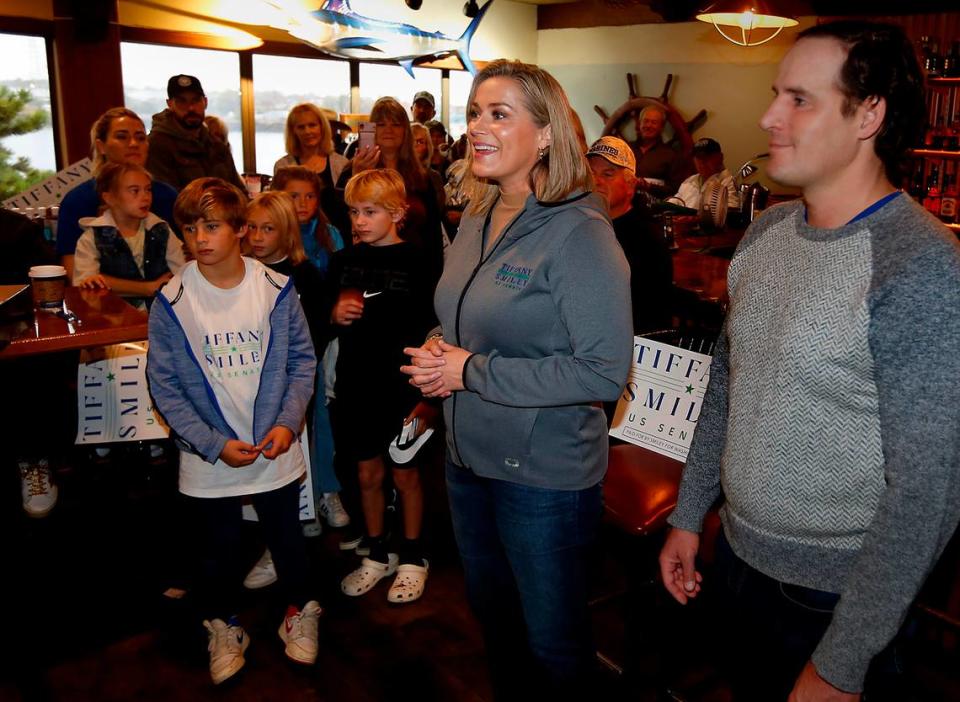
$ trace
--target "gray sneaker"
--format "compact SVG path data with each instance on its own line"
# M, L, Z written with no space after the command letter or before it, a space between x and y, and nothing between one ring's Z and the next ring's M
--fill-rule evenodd
M333 528L341 528L350 524L350 518L343 505L338 493L333 492L331 493L324 493L322 498L317 505L318 512L326 521L329 526Z
M21 492L23 509L31 517L39 518L44 517L53 509L57 501L58 495L57 486L52 483L49 465L46 459L41 459L35 463L19 462L19 467L21 483Z
M323 529L319 516L313 520L302 523L302 531L304 536L308 538L314 538L322 535Z

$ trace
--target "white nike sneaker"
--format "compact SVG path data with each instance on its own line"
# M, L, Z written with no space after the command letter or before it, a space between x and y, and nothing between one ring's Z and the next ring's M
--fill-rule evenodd
M264 553L257 562L251 569L243 581L243 586L248 589L258 589L266 587L274 583L278 578L275 566L269 549L265 549Z
M317 601L311 600L299 611L293 606L288 607L287 613L279 629L279 636L285 644L285 655L295 662L310 665L316 662L318 650L318 619L323 610Z
M318 512L327 522L330 527L335 528L341 528L350 524L350 518L344 507L340 498L339 493L334 492L330 493L324 493L322 498L317 506Z
M220 684L238 672L245 664L244 653L249 644L249 638L244 630L239 624L235 617L231 617L227 623L220 619L206 620L202 623L208 632L208 650L210 654L210 660L209 665L211 678L214 684Z

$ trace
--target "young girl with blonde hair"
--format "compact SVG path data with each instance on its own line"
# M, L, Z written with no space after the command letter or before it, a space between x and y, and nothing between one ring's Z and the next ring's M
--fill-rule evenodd
M279 273L292 277L311 332L317 358L323 358L327 343L329 325L323 301L323 278L304 252L296 208L290 195L281 191L267 191L256 196L247 208L247 235L245 239L245 252ZM333 441L327 409L324 376L322 370L317 376L314 398L308 415L311 473L317 512L330 514L330 505L339 506L340 486L333 469ZM251 590L271 584L277 577L270 552L266 551L247 576L243 584ZM319 535L319 520L304 526L305 535ZM339 507L347 521L346 513Z

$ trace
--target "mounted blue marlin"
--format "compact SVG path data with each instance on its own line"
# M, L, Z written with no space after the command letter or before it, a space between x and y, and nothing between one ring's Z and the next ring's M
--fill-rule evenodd
M338 57L396 61L413 77L412 66L422 61L456 55L465 69L475 75L476 69L469 55L470 42L477 28L493 1L488 0L458 39L436 32L425 32L411 25L374 19L353 12L348 0L325 0L318 10L312 12L300 10L293 11L283 0L263 0L266 4L283 13L282 22L271 21L271 25L282 30L324 52Z

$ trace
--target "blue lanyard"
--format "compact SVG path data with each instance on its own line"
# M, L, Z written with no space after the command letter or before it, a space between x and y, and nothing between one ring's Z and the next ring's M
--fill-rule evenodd
M885 196L868 207L861 212L847 223L850 224L855 222L868 216L881 208L898 196L901 195L901 191L897 190Z
M853 218L847 222L847 225L851 224L868 216L878 210L897 197L902 194L902 191L898 190L885 196L872 204L858 214ZM804 221L808 222L806 208L804 211Z

